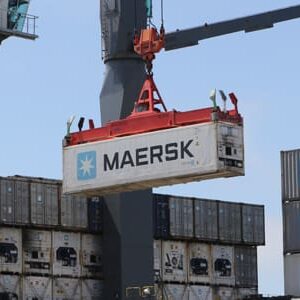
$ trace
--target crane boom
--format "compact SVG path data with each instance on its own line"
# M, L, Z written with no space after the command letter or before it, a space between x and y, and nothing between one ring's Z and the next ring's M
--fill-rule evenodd
M200 40L202 40L218 36L224 35L241 31L250 32L270 28L272 28L275 23L286 21L300 17L300 5L294 6L253 15L239 18L210 24L206 24L202 26L182 30L178 30L174 32L167 33L165 39L165 50L167 51L197 45Z

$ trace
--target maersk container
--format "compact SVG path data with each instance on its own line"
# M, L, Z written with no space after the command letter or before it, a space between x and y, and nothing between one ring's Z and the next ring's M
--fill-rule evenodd
M31 224L44 225L49 226L58 225L58 203L59 189L59 185L54 183L52 184L47 182L31 182L30 186L31 212Z
M244 174L244 161L243 130L242 126L221 122L209 123L187 126L147 133L82 144L74 146L65 147L63 151L63 193L78 193L95 196L154 187L224 177L240 176Z
M63 227L74 228L87 228L88 226L88 221L87 202L87 198L83 196L71 195L64 195L64 193L61 197L61 211L60 209L61 215L61 224Z
M163 287L163 293L164 297L161 299L183 300L188 300L189 294L189 290L187 285L171 284L164 284Z
M155 194L153 194L153 228L154 238L159 239L168 239L170 235L170 223L169 202L169 196L165 195Z
M100 232L102 231L103 221L103 202L105 200L101 197L93 197L88 199L88 230L95 233Z
M189 295L188 299L191 300L213 300L212 295L212 290L210 286L192 285L190 285L189 288Z
M235 299L235 292L233 288L227 287L226 287L217 286L213 287L213 300L231 300Z
M213 267L212 276L212 284L231 286L235 286L235 276L234 271L235 273L234 252L234 248L230 246L212 245L212 269Z
M51 251L52 243L51 231L24 229L23 232L23 272L26 274L46 274L50 275L52 271Z
M296 149L298 150L281 151L281 163L282 183L282 200L287 201L300 200L300 149Z
M10 180L2 178L0 180L0 201L1 205L0 209L1 215L1 222L4 223L14 223L15 220L14 215L14 209L15 189L14 180Z
M154 266L155 280L157 281L161 281L162 277L161 270L162 248L162 241L160 240L154 240L153 244L154 252Z
M257 288L238 288L236 289L235 290L235 299L238 300L243 300L255 295L258 295L258 291Z
M62 232L55 232L55 230L52 234L53 248L52 253L53 251L53 276L63 276L65 275L75 277L79 277L81 273L80 264L80 233Z
M243 242L252 245L265 245L265 233L264 210L264 206L258 205L242 204L242 238Z
M104 286L103 281L99 280L91 279L82 279L82 300L104 300L104 296L103 292Z
M96 278L103 277L103 252L102 237L98 235L86 234L81 234L81 241L82 265L81 276L85 277Z
M30 276L24 276L23 279L23 299L26 300L42 299L45 300L52 300L52 278L48 277Z
M194 202L194 232L195 238L202 240L214 241L218 239L218 214L217 201L200 199L195 199Z
M218 221L219 221L218 225L219 237L220 241L228 243L241 243L242 239L241 228L242 230L241 208L241 204L237 203L224 202L220 201L218 204Z
M189 243L188 246L188 282L193 283L210 283L211 279L212 272L211 259L211 249L210 245L206 244L194 243Z
M53 299L58 300L64 300L68 299L77 300L81 300L81 284L80 279L68 278L53 278L52 285L52 291Z
M162 277L163 281L172 282L187 282L187 245L185 242L173 241L162 241Z
M193 206L193 199L188 199L181 197L177 197L169 196L169 204L170 226L170 236L177 238L181 238L186 239L194 237Z
M258 287L257 262L257 247L251 247L237 246L234 248L235 258L235 270L236 286L240 287L249 288Z
M21 293L22 289L21 277L14 275L7 275L1 274L0 279L0 299L15 300L22 299Z
M22 273L22 233L21 229L4 227L0 228L0 272L7 272L16 274L17 273Z

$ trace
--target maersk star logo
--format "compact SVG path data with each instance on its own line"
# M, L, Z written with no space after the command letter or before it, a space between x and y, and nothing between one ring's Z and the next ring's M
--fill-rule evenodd
M83 152L78 154L77 157L77 179L80 180L87 180L96 178L96 152L94 151L91 151L87 152Z

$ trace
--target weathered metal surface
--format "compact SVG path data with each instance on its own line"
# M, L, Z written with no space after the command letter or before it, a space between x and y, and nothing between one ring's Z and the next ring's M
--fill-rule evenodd
M23 279L23 299L35 299L52 300L52 278L47 277L29 276L24 276Z
M300 276L300 254L293 254L289 255L285 255L284 258L284 287L285 295L292 295L296 297L300 297L300 284L299 280Z
M155 280L157 281L161 281L162 279L162 275L161 270L162 264L161 259L162 261L162 241L160 240L154 240L153 246L154 256L154 268Z
M58 300L64 300L69 299L76 300L80 300L82 299L81 294L81 284L80 279L76 278L77 279L67 278L53 278L52 287L53 285L53 299Z
M0 279L0 299L15 300L22 299L22 288L21 277L16 275L7 275L1 274Z
M102 231L103 221L103 209L104 199L101 197L95 197L88 199L88 230L95 233L100 232Z
M91 279L82 279L82 285L81 283L82 289L82 300L91 300L95 299L100 300L105 300L104 295L103 288L104 290L104 285L103 281L99 280Z
M169 196L165 195L155 194L153 194L153 229L154 237L158 239L165 239L169 238L170 234L170 222L169 201Z
M191 300L213 300L212 295L212 291L211 287L207 286L191 285L189 287L189 295L188 299Z

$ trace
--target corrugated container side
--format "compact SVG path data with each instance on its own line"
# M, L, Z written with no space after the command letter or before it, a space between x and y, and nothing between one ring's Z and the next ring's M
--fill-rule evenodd
M281 162L282 182L282 200L287 201L300 200L300 149L295 150L287 151L281 151Z
M82 300L104 300L103 289L104 289L104 285L103 281L99 280L87 279L82 279Z
M29 224L30 220L29 216L29 212L30 208L29 207L29 182L27 181L22 181L16 180L15 183L15 223L18 224Z
M2 178L1 180L0 178L0 201L1 207L0 205L1 218L1 222L3 223L7 223L11 224L15 222L14 213L14 207L15 189L14 180L10 180Z
M168 196L166 195L153 194L153 226L154 238L159 239L168 239L170 235L170 230L169 232L170 224L169 202Z
M239 247L234 247L235 255L235 270L236 286L241 287L258 287L257 266L257 251L256 247Z
M225 287L219 287L215 286L217 287L213 287L213 299L216 300L233 300L234 298L234 290L233 288Z
M88 199L88 228L90 232L100 232L102 231L103 221L103 198L101 197L93 197Z
M234 248L230 246L229 246L212 245L212 266L213 264L212 283L214 284L221 285L234 286L235 284L235 277L234 273L235 271L234 252Z
M51 252L52 242L51 231L33 230L27 229L23 229L23 272L29 274L46 274L50 275L52 272Z
M68 299L77 300L81 300L81 284L80 279L64 278L53 278L53 284L52 282L53 289L52 293L53 297L53 299L58 300L64 300Z
M210 245L206 244L193 243L189 243L188 246L188 282L193 283L210 283L211 279L212 272L211 259L211 250Z
M224 242L233 243L242 243L242 237L241 233L242 229L241 210L241 204L237 203L223 202L219 201L218 204L218 214L219 226L218 228L220 241Z
M3 275L3 273L0 277L0 299L15 300L21 299L21 279L19 276L13 275Z
M287 253L295 253L300 251L300 201L293 201L295 202L284 203L283 206L283 232L284 248L284 252Z
M163 291L165 295L165 298L162 299L182 300L188 300L189 294L188 288L187 285L171 284L165 284L163 287Z
M31 300L35 299L52 300L52 278L46 277L31 276L25 277L24 275L23 280L23 299L31 299Z
M218 215L217 202L213 200L209 200L195 199L194 202L194 218L195 226L194 230L196 239L205 240L213 241L218 239Z
M0 227L0 272L8 272L16 274L17 273L22 273L22 233L21 229L12 228Z
M154 266L155 280L157 281L161 281L162 277L161 267L162 249L162 241L160 240L154 240L153 246L154 250Z
M292 295L296 297L300 297L300 287L299 283L300 273L300 254L294 254L290 255L285 255L284 258L284 287L285 295Z
M191 300L213 300L212 295L212 291L211 287L207 286L191 285L189 287L189 295L188 299Z
M162 277L164 281L171 282L187 282L187 245L185 242L169 241L162 241Z
M98 235L86 234L81 234L81 241L82 263L82 270L81 275L84 277L96 278L103 277L103 252L102 237Z

